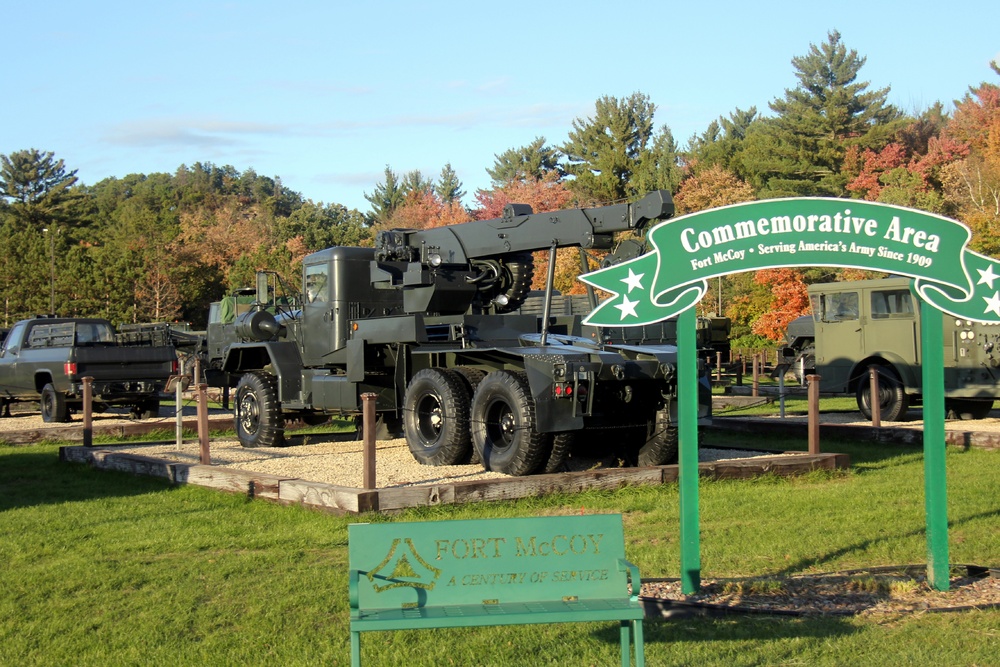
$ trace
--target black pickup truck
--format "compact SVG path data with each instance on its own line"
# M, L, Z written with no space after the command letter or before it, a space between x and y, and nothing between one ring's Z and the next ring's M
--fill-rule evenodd
M171 345L154 345L148 340L117 334L108 320L86 318L36 318L17 322L6 336L0 349L0 399L2 414L9 414L9 403L24 401L39 401L44 422L63 422L69 420L70 412L82 405L84 377L92 377L93 406L96 412L113 405L130 407L135 418L156 417L159 411L159 395L164 389L169 376L177 372L176 352Z

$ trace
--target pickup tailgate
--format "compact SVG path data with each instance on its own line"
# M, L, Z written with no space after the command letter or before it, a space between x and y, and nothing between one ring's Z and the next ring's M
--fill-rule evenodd
M176 353L173 347L129 347L75 347L72 358L76 365L75 377L89 377L99 381L166 380L175 370Z

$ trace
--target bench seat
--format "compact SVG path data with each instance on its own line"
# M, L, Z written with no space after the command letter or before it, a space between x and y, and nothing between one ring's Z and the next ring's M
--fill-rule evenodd
M568 622L639 620L643 619L643 609L639 603L618 599L603 599L573 602L547 601L516 603L453 605L437 607L429 606L406 609L370 610L359 612L351 620L352 629L365 631L455 627L457 619L463 627Z

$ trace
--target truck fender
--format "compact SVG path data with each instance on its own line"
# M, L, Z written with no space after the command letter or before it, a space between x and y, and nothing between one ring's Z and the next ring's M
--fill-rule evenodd
M852 381L849 388L851 392L856 390L858 380L867 382L868 374L868 367L872 365L890 366L899 376L904 385L905 392L912 394L920 392L921 382L919 370L914 372L913 364L894 352L875 352L857 364L852 370L851 375Z
M266 369L278 379L279 400L283 402L298 400L301 395L303 363L297 345L290 342L268 341L257 343L238 344L230 345L225 351L222 366L223 371L236 375L250 371Z
M66 391L67 388L65 380L66 376L62 369L57 373L47 368L38 368L34 374L34 382L36 390L40 395L44 385L51 383L58 391Z

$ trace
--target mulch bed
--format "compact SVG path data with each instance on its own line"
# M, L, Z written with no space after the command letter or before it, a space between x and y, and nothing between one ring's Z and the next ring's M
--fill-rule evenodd
M936 591L927 584L925 565L910 565L798 576L719 579L704 579L697 594L684 595L677 579L650 579L643 582L640 593L649 616L669 617L690 614L756 613L779 615L887 615L920 612L952 611L981 608L1000 608L1000 571L977 566L952 566L949 591Z

